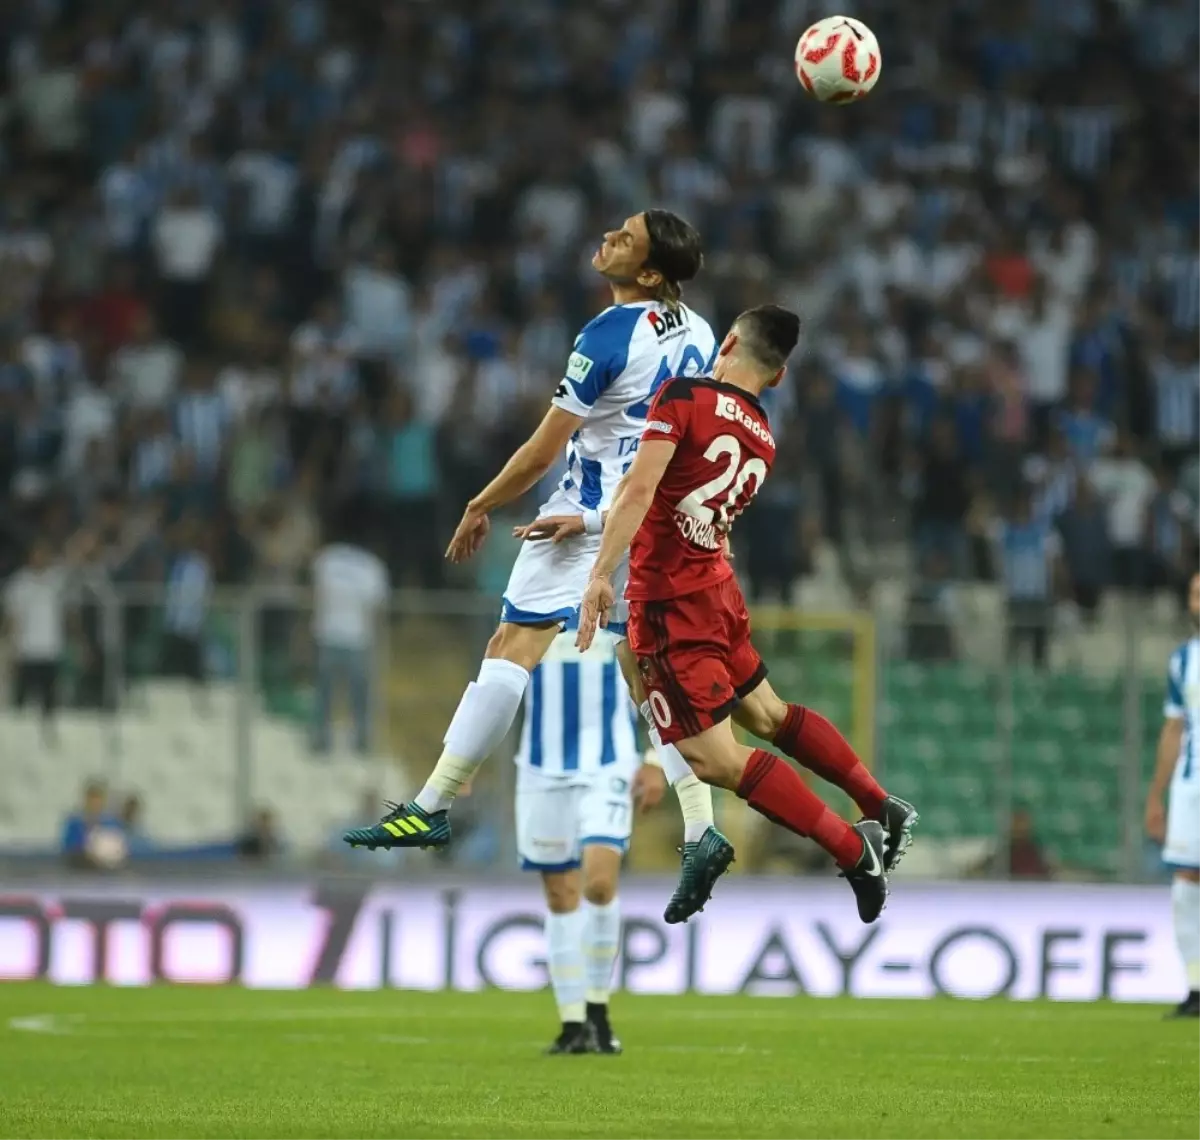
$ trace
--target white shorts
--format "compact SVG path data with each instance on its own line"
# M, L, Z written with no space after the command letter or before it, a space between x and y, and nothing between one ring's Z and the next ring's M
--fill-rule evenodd
M519 767L516 790L516 820L517 848L521 869L545 872L566 871L580 867L583 847L590 845L602 845L624 852L627 848L632 826L632 780L618 774L598 773L583 780L546 776L527 768Z
M1162 857L1164 863L1173 867L1188 869L1200 869L1200 772L1192 771L1186 779L1181 776L1181 769L1177 769L1170 788L1166 836Z
M601 543L601 535L585 535L556 544L549 541L523 543L511 572L502 602L501 621L519 624L540 624L553 621L570 624L575 618ZM579 514L579 508L557 490L538 512L539 518L551 515ZM611 612L608 628L619 636L624 637L628 606L621 599ZM618 597L622 598L627 572L626 560L614 576Z

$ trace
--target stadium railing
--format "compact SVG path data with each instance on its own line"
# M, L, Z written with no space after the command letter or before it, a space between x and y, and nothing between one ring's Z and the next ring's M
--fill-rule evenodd
M52 738L44 736L37 714L0 707L0 748L7 777L0 786L0 850L50 850L85 778L103 776L113 789L142 797L146 833L187 845L243 833L257 809L268 808L296 858L325 858L334 847L336 830L364 810L364 796L395 795L421 781L439 750L443 730L495 624L495 599L470 593L397 592L371 655L372 743L365 758L352 749L345 698L335 704L333 745L326 754L312 752L315 664L309 594L299 589L218 590L205 617L202 648L207 683L201 689L178 677L159 587L130 587L88 596L64 668L64 706ZM823 613L776 606L755 611L756 636L779 693L829 714L891 789L919 803L923 819L906 874L1145 879L1157 871L1141 835L1141 805L1159 725L1165 660L1182 631L1176 614L1152 602L1116 599L1091 627L1052 614L1042 661L1032 657L1038 627L1011 626L996 595L964 587L951 610L879 603L873 609ZM818 851L765 825L733 796L718 796L719 819L739 847L738 871L827 870ZM510 866L496 851L511 852L513 768L505 756L485 767L464 820L491 828L487 866ZM670 796L635 838L632 867L663 872L674 863L678 829L674 805ZM847 815L854 809L834 788L819 788Z

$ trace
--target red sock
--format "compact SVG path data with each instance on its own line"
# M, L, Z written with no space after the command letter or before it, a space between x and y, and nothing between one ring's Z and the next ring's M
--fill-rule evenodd
M859 759L850 745L831 722L813 710L789 703L788 713L774 740L776 746L801 764L848 794L867 818L878 820L886 793Z
M831 854L840 866L847 868L854 866L862 855L863 841L848 823L827 808L823 801L810 790L796 771L772 753L760 749L751 754L737 792L752 808L773 822L803 837L811 838Z

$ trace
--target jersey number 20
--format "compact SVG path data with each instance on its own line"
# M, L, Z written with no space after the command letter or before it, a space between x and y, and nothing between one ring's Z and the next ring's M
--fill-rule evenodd
M755 494L767 474L767 465L761 458L752 457L741 464L741 445L736 437L726 434L715 438L704 454L705 459L715 462L727 457L727 464L717 475L688 494L676 504L676 511L726 530L740 511L737 504L751 477L756 481L750 495Z

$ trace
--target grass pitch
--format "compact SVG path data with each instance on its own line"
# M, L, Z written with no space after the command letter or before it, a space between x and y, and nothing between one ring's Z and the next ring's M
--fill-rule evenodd
M556 1026L548 994L459 994L284 992L181 988L127 989L0 986L0 1136L71 1137L1197 1137L1200 1039L1195 1023L1162 1023L1159 1009L1143 1006L796 999L616 997L613 1020L627 1047L624 1057L542 1057Z

